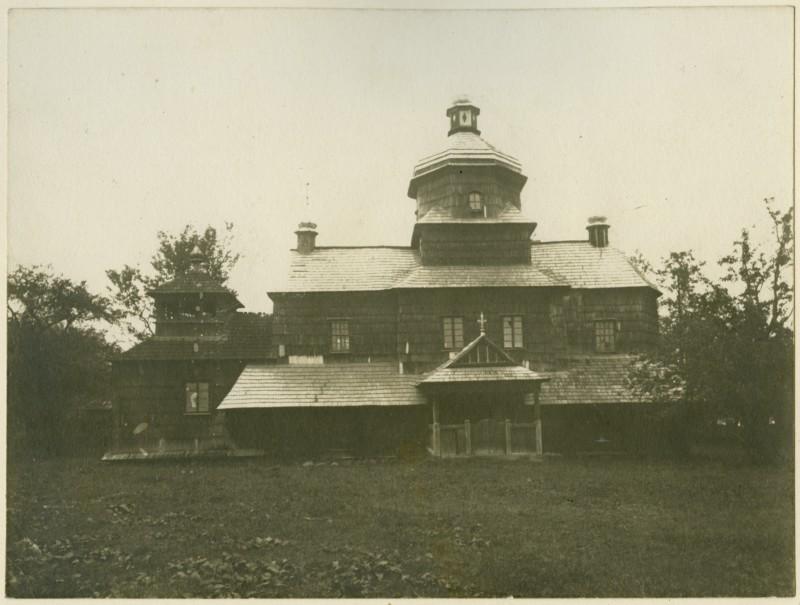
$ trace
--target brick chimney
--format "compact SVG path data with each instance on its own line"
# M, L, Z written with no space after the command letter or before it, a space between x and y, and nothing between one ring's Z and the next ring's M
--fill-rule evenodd
M593 216L588 219L588 225L586 228L589 233L589 242L592 246L600 248L608 246L609 242L608 231L610 227L605 216Z
M312 252L315 248L315 241L318 234L316 230L317 225L312 222L300 222L295 233L297 236L297 251L302 254L307 254Z

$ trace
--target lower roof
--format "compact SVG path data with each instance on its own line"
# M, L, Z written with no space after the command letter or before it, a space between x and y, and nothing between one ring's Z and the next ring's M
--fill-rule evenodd
M399 363L349 363L310 365L248 365L217 410L288 408L376 406L399 406L420 405L427 402L416 386L420 377L412 374L399 374Z
M642 403L643 399L629 388L627 379L632 365L637 358L637 355L623 354L613 354L611 355L591 355L570 357L566 361L566 369L547 373L551 380L543 384L540 394L540 402L544 405Z

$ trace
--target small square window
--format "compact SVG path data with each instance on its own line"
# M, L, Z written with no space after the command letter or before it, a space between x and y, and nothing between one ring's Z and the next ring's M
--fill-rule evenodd
M463 319L460 317L443 317L443 345L445 350L459 350L463 348Z
M349 324L347 320L335 320L331 322L331 352L338 353L349 352L350 348L349 331Z
M210 410L209 383L205 382L192 382L185 385L185 413L190 414L208 414Z
M504 349L524 348L523 333L523 320L522 316L517 315L515 316L505 316L502 318Z
M616 321L612 320L595 321L595 348L596 352L607 353L615 352L616 348Z

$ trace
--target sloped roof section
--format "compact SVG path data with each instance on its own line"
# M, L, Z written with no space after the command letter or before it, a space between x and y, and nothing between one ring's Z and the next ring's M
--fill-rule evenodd
M643 287L658 289L633 267L624 252L612 247L594 247L587 241L570 241L566 242L533 242L531 246L531 263L541 271L548 271L560 277L573 288L598 288Z
M625 384L632 363L637 359L635 355L613 355L578 356L567 360L568 369L549 373L551 380L541 388L540 402L544 405L637 403L642 403L641 397L637 397Z
M162 284L148 291L148 294L189 293L201 292L216 293L236 295L234 291L224 286L217 280L202 272L189 272L180 275L168 282Z
M415 178L433 171L445 165L458 164L472 164L499 165L518 173L522 172L521 164L516 158L500 151L486 141L474 132L463 131L452 134L447 139L447 147L441 151L422 158L414 168L413 174Z
M122 360L172 360L195 359L240 359L244 361L264 360L277 357L271 342L271 316L257 313L236 312L231 315L226 322L224 338L211 340L201 339L182 339L153 337L138 344L121 354L117 359ZM198 351L193 350L196 341Z
M562 287L587 288L650 287L657 291L631 264L623 252L611 247L597 248L585 241L543 243L533 242L531 246L531 264L495 265L423 265L416 250L410 247L320 247L307 254L291 251L289 274L285 284L272 292L321 292L366 291L419 288L490 287Z
M421 263L415 251L407 247L318 247L312 253L304 254L294 251L290 252L290 263L288 281L278 292L314 292L367 291L391 289L403 276Z
M551 270L543 270L531 264L499 265L424 265L420 264L397 282L395 287L404 289L419 288L497 287L568 287L569 283Z
M380 406L397 406L420 405L425 403L424 397L416 388L418 376L399 373L398 363L344 363L340 364L306 365L248 365L218 408L220 410L278 408Z
M545 376L532 371L520 365L501 348L492 341L484 332L477 337L452 358L446 361L430 373L420 382L421 386L435 384L521 381L537 382L549 379Z
M547 376L532 371L522 366L479 366L471 367L464 366L439 369L433 372L420 383L421 385L432 384L472 383L481 382L497 382L518 381L539 382L548 380Z

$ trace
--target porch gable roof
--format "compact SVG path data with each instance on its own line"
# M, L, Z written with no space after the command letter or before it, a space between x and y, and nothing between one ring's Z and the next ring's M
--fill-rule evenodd
M468 344L456 355L439 366L420 382L421 385L469 382L531 381L536 382L548 380L547 376L534 372L519 364L500 347L493 342L485 333L481 333L478 337ZM484 361L480 361L480 346L485 347ZM472 352L476 352L476 362L471 362ZM490 361L491 352L495 357L494 361Z

